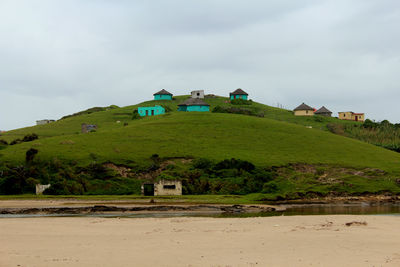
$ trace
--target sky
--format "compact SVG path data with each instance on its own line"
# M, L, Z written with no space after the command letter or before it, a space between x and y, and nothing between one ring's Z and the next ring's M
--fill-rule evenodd
M115 105L122 106L133 105L152 98L154 93L164 88L176 95L189 94L191 90L204 89L206 93L227 96L238 87L248 92L252 100L273 106L282 105L288 109L293 109L303 102L315 108L325 106L336 114L340 111L366 112L366 117L378 121L386 119L400 123L400 0L249 0L245 1L215 0L0 0L0 130L7 130L34 125L37 119L56 119L91 107Z

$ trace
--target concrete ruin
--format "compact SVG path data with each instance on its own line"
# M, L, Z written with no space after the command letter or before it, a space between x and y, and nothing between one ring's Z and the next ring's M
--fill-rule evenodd
M44 193L43 192L47 189L51 187L51 184L44 185L40 184L36 184L36 195L40 195Z
M191 94L191 98L195 98L204 99L204 90L195 90L197 91L192 91Z
M94 131L98 130L97 129L97 125L95 125L83 123L81 126L81 132L84 133L88 133Z
M147 196L163 196L178 195L182 195L182 185L181 181L175 180L160 180L159 182L153 183L146 183L142 184L141 188L142 192L142 195Z
M50 120L47 119L43 120L38 120L36 121L36 125L43 125L48 124L56 121L54 120Z

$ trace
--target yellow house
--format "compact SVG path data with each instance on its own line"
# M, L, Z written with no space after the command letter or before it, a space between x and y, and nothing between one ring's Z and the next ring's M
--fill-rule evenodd
M313 108L309 106L304 103L301 104L301 105L294 109L294 115L297 116L314 116L314 108Z
M356 121L364 122L365 118L365 114L363 113L345 112L339 112L339 119L343 120L347 120Z

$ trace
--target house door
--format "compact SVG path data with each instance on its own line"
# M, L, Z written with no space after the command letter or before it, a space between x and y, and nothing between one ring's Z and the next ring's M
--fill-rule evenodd
M144 196L154 196L154 184L145 184L143 185L144 187Z
M146 110L146 116L149 116L150 115L148 110Z
M154 116L154 110L151 110L151 115Z
M358 116L355 116L355 121L358 121Z

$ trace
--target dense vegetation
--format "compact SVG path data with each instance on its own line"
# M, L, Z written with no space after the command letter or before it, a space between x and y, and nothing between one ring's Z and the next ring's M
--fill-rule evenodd
M400 124L391 124L389 121L385 120L381 122L374 122L370 120L366 120L364 124L352 124L354 125L346 124L329 124L328 126L331 131L336 134L342 135L356 139L388 149L398 152L400 152Z
M152 181L181 179L183 187L183 193L187 195L244 195L258 193L257 200L276 200L306 198L318 196L346 196L368 194L400 194L400 180L389 173L374 168L345 168L332 165L319 165L291 164L279 167L258 167L250 162L237 159L228 159L220 161L212 161L208 159L164 159L156 155L150 157L151 165L144 169L137 166L129 168L108 163L104 164L93 162L84 167L54 159L55 160L43 162L34 158L39 151L32 149L27 151L25 164L17 166L6 165L1 168L0 183L0 194L7 195L25 194L34 193L36 184L52 184L44 193L48 195L117 195L140 194L142 183Z

